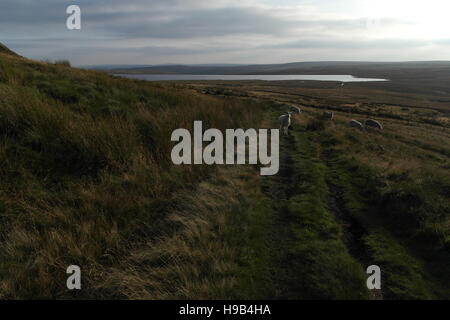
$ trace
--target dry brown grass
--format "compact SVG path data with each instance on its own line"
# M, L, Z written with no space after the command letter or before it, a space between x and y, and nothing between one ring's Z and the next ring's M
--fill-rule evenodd
M169 158L173 144L170 139L173 130L179 128L192 129L194 120L203 120L204 128L213 127L220 129L255 126L262 118L259 105L239 100L208 97L173 87L112 77L102 73L75 69L65 66L32 61L0 53L0 200L0 298L55 298L68 297L91 298L145 296L138 288L128 287L122 294L104 286L109 281L113 267L121 265L130 274L123 279L131 279L140 266L138 250L142 250L150 240L173 236L173 240L151 245L160 253L175 249L190 234L192 242L203 232L212 237L211 230L203 229L202 223L215 208L214 196L224 197L217 189L196 189L206 195L193 210L195 194L188 193L213 172L209 166L174 166ZM77 294L66 289L66 268L72 264L80 265L83 273L83 290ZM171 290L174 295L182 291L175 280L172 288L165 286L163 290ZM218 242L215 250L205 252L204 263L214 251L223 251ZM181 265L167 266L167 273L176 272ZM196 255L209 248L209 243L201 242L204 246ZM211 268L221 268L219 260L212 263ZM191 266L193 274L198 273L201 267ZM192 213L198 214L201 218L188 219ZM156 291L149 290L147 295L157 297ZM221 205L232 204L230 196L225 203L218 201ZM183 216L184 206L189 207ZM171 247L163 248L164 243Z
M248 167L218 168L212 178L199 184L194 190L184 190L176 195L174 201L178 205L168 213L168 220L177 226L176 230L168 230L161 235L134 249L116 265L106 271L104 279L95 286L98 291L106 291L108 295L131 299L199 299L236 298L240 293L236 291L239 262L237 258L243 248L231 246L227 238L230 228L236 228L232 223L236 208L245 211L241 198L247 198L259 194L258 179L254 170ZM253 185L255 189L249 189L249 185Z

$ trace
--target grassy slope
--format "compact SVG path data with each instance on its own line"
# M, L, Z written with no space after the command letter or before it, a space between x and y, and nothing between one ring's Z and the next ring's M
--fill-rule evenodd
M296 125L296 129L289 138L284 138L281 151L283 155L281 177L275 177L271 179L274 186L271 196L275 197L277 222L272 227L275 233L274 258L274 278L277 298L300 299L369 299L370 295L365 285L365 276L363 268L348 252L341 237L342 229L328 208L327 202L329 190L326 181L326 166L318 159L317 147L310 142L307 137ZM276 111L273 116L280 113Z
M273 65L259 65L222 67L212 66L160 66L117 70L114 72L125 73L175 73L198 74L298 74L348 74L360 77L389 79L389 82L360 83L348 84L352 87L359 87L366 91L369 90L383 92L380 98L384 99L386 95L397 97L397 101L402 101L405 94L421 99L419 105L438 106L445 107L449 112L450 78L450 61L433 61L431 62L393 62L389 63L383 62L315 62L293 63ZM297 81L294 86L315 86L312 82ZM327 83L332 87L340 87L340 83ZM365 95L361 95L360 102L364 99ZM319 94L323 96L323 89Z
M360 133L348 128L338 120L335 124L325 121L313 111L296 118L291 136L283 139L283 152L289 155L285 160L284 179L275 184L281 191L283 203L277 212L284 226L281 232L283 245L276 247L281 256L277 264L280 268L278 276L281 281L279 297L288 298L307 298L356 299L360 298L385 299L425 299L448 298L450 294L447 284L450 280L448 243L449 235L448 222L449 216L447 190L449 186L448 173L441 176L436 175L435 167L426 172L412 172L407 185L394 181L398 178L393 173L388 187L382 174L377 168L355 159L352 153L362 153L357 149L367 144L364 139L374 139L378 132ZM365 288L364 269L373 264L380 266L382 271L382 291L369 293ZM391 148L385 140L384 149ZM423 181L424 175L428 175L428 181Z
M243 253L222 242L222 234L214 232L217 228L229 235L230 242L243 242L224 226L224 219L235 219L241 209L246 215L238 219L253 219L249 208L262 206L257 195L253 201L233 194L223 202L213 196L231 191L229 184L239 184L240 180L258 173L253 168L242 168L242 177L224 179L224 186L214 190L208 179L219 179L217 170L204 166L173 166L170 160L171 147L170 134L178 127L191 128L194 120L201 119L206 127L223 128L256 126L261 119L258 105L233 99L228 100L204 97L181 90L147 83L114 78L102 73L73 69L66 66L31 61L2 51L0 57L0 219L1 225L0 266L0 296L4 298L95 297L222 297L230 295L226 289L241 281L233 280L239 273L233 271ZM83 290L79 293L67 291L65 269L71 264L79 265L83 273ZM192 251L187 248L189 241L193 247L202 246ZM190 269L188 259L193 259L196 265ZM204 198L196 197L206 187ZM249 269L258 260L250 259ZM217 216L217 211L229 214ZM163 273L171 277L160 278Z
M383 180L379 172L372 167L345 156L345 152L336 149L343 143L333 139L330 133L319 132L318 140L324 145L329 168L328 175L330 183L339 188L342 194L342 204L346 213L361 225L363 232L357 240L360 247L356 254L363 263L379 265L382 269L384 282L383 297L390 299L428 299L448 296L448 289L440 285L441 281L445 282L449 275L445 270L445 261L449 259L444 235L449 230L433 231L423 229L426 224L426 219L432 220L444 227L446 223L445 202L441 203L434 211L423 211L421 217L415 215L419 215L411 205L409 196L423 198L416 204L426 208L434 199L426 197L422 190L415 190L417 181L411 181L410 189L393 185L395 189L401 189L400 194L396 194L391 199L392 191L383 184ZM427 261L422 252L410 239L414 238L433 252L433 261L439 264L440 272L429 272L426 267ZM428 232L427 236L422 235ZM404 197L405 192L408 196Z
M292 102L293 87L279 96L258 97L257 104L241 97L254 95L254 88L240 87L240 98L204 96L169 84L165 85L113 78L102 73L73 69L66 66L29 61L7 52L0 52L0 237L0 297L7 298L210 298L389 298L448 298L448 256L449 240L448 217L448 149L445 145L448 133L441 114L432 116L438 123L426 123L426 109L412 116L402 107L392 107L384 119L387 128L382 133L361 133L344 127L348 118L384 111L365 105L341 105L334 124L329 125L316 117L317 109L326 107L326 100L301 96L311 105L296 123L291 137L282 140L281 171L278 176L261 179L257 170L247 166L214 168L202 166L175 167L170 162L170 133L177 127L191 128L193 120L199 120L214 128L260 127L263 120L269 128L286 106L261 102L267 100ZM377 263L382 269L382 292L371 295L365 287L365 267ZM65 286L65 270L71 264L81 265L83 291L70 293Z
M323 121L315 111L311 110L302 116L304 131L300 128L299 138L316 146L319 150L321 161L326 167L325 174L328 185L338 190L341 214L347 215L344 223L357 225L361 228L360 232L352 235L351 243L347 243L350 253L364 266L375 264L381 267L383 275L383 297L387 299L421 299L448 298L450 293L446 285L450 280L448 265L450 261L449 246L449 207L448 190L450 183L447 167L448 161L438 147L432 151L439 153L434 157L427 157L429 150L419 152L416 143L410 144L411 137L405 138L409 143L405 145L405 139L398 142L388 133L380 133L372 130L367 133L356 131L345 127L345 122L337 119L335 125ZM383 168L382 160L390 162L388 168ZM411 163L404 164L403 157L407 158Z
M284 141L288 153L298 153L289 160L293 162L301 161L302 165L290 170L302 183L296 185L289 181L282 181L291 192L304 191L300 198L293 198L302 215L323 208L335 216L342 241L346 244L348 251L364 268L372 264L378 264L382 269L383 284L381 293L375 293L374 298L399 299L417 299L448 298L450 293L446 284L450 282L449 264L450 224L449 191L450 183L449 168L450 158L447 107L431 111L428 107L417 107L415 97L403 97L405 105L389 104L390 96L385 96L387 104L374 103L382 93L373 94L371 90L364 92L357 86L346 87L337 97L327 88L331 84L267 83L256 82L238 83L198 83L190 84L193 89L215 95L244 96L264 101L277 101L276 112L272 115L273 119L287 108L286 103L300 106L304 111L300 117L296 117L291 138ZM363 120L373 116L384 124L384 131L369 130L363 133L346 127L349 119ZM323 109L335 110L335 120L329 123L320 118ZM311 197L315 203L311 208L301 206L305 199ZM316 213L311 223L316 223L323 227L320 214ZM362 103L354 94L366 94ZM314 175L300 175L304 170L310 170ZM314 185L308 190L304 185ZM300 143L301 148L293 148Z

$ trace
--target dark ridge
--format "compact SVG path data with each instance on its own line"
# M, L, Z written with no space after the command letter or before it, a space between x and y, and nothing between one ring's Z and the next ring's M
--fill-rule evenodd
M1 43L0 44L0 53L2 53L18 56L17 54L5 46Z

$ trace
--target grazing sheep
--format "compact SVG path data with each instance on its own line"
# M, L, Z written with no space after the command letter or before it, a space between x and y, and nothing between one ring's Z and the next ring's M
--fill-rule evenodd
M377 121L372 119L369 119L365 121L365 126L368 127L372 127L377 128L381 130L383 129L382 125Z
M362 124L358 121L352 119L349 123L349 127L357 128L361 130L364 130L364 128Z
M290 111L295 112L293 113L299 114L301 113L301 109L295 106L290 106Z
M333 120L334 116L334 112L325 112L324 111L323 116L325 119Z
M291 124L291 114L292 113L288 112L286 114L279 117L279 121L280 131L283 130L284 132L284 134L289 135L288 129Z

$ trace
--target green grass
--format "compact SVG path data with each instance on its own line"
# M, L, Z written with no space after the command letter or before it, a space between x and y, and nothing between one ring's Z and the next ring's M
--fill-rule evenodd
M134 261L127 269L120 261L132 261L130 254L144 246L151 240L170 235L175 239L186 228L172 221L171 217L177 212L182 216L188 212L182 199L191 195L196 186L214 173L214 169L207 166L174 166L170 159L172 144L169 137L175 128L192 128L194 120L202 120L205 127L219 128L254 127L262 120L261 105L247 101L206 97L174 87L112 77L104 73L74 69L63 63L52 64L32 61L10 54L0 53L0 215L1 231L0 258L0 298L53 298L74 297L83 298L130 297L144 297L139 282L121 292L107 290L112 269L119 265L131 272L138 267ZM83 273L83 289L80 293L67 291L65 269L72 264L80 265ZM177 283L170 290L182 290L182 283ZM160 298L166 296L161 292L151 297Z
M274 111L270 118L275 119L293 104L302 108L302 115L294 117L294 140L302 143L303 155L297 150L291 161L296 162L302 161L302 165L290 170L298 184L285 183L280 186L294 201L295 211L315 213L305 219L314 227L321 226L325 228L329 225L322 217L323 208L327 208L324 194L337 196L341 212L350 226L339 231L344 240L356 225L356 249L348 250L364 268L372 264L380 264L383 273L381 297L388 299L447 299L450 293L445 284L450 282L449 263L450 215L448 194L450 185L448 147L450 139L448 128L449 121L447 106L427 105L424 97L411 94L402 94L401 98L392 95L389 88L382 90L350 83L344 90L337 91L334 84L305 82L240 82L240 90L260 101L271 101ZM353 118L363 122L368 118L375 118L383 124L383 131L371 130L362 132L348 128L348 121ZM198 90L213 90L224 87L233 88L237 83L210 82L197 84ZM323 110L332 110L335 114L334 121L325 121L321 116ZM295 282L295 272L306 267L299 264L285 282ZM284 152L292 152L292 140L287 140ZM299 237L306 237L311 229L301 229L298 233ZM309 239L301 243L321 247ZM332 190L325 190L322 176ZM286 206L281 212L290 212L293 206ZM324 263L319 263L314 268L321 269ZM328 289L316 296L325 296ZM294 197L301 189L302 195ZM307 284L311 285L315 282L310 279ZM325 234L334 234L328 229ZM289 221L295 218L291 214Z
M270 287L270 277L268 269L267 230L271 216L271 212L267 198L259 192L259 177L251 167L235 167L230 169L220 169L202 182L192 192L179 195L176 202L181 208L168 214L168 218L173 224L173 229L165 229L164 235L148 241L142 245L131 250L130 254L123 261L119 261L109 269L99 289L105 296L121 298L174 299L250 299L267 297Z
M445 226L445 220L448 216L447 203L444 193L448 185L443 177L438 177L430 172L427 177L420 175L413 177L408 176L392 177L387 186L381 172L348 156L342 149L348 147L348 141L337 139L333 135L334 129L321 131L316 137L316 141L321 144L329 167L327 175L330 182L341 189L345 209L349 215L361 224L365 231L362 240L365 246L367 263L379 265L382 270L383 284L383 298L388 299L432 299L448 297L448 289L441 285L449 276L445 261L450 261L446 248L447 244L444 236L448 231ZM425 229L432 222L437 228ZM357 140L353 143L362 143Z
M295 122L295 130L291 132L292 137L283 138L282 152L288 154L285 171L286 179L274 188L283 189L283 196L280 200L278 215L282 217L279 225L272 228L281 228L281 233L279 253L273 253L279 256L276 268L281 268L277 275L281 277L281 286L286 288L277 297L292 299L368 299L370 296L365 284L366 277L363 268L357 260L349 254L341 238L342 229L328 207L328 196L329 192L326 180L326 167L318 157L317 147L310 141L307 133L299 124Z
M31 61L16 55L0 45L0 297L11 299L37 298L230 299L280 298L297 299L369 299L375 296L366 289L366 266L376 264L382 269L382 296L386 299L432 299L449 297L449 227L448 122L444 110L375 103L381 93L354 103L354 99L366 93L359 87L348 86L339 106L330 105L330 98L320 96L336 92L333 88L298 87L289 83L276 85L277 94L259 86L273 88L271 83L231 83L217 87L201 84L199 94L194 90L199 85L161 84L117 78L102 73L71 68L67 62L50 63ZM306 103L301 116L295 116L292 137L282 137L280 175L261 179L257 167L174 166L170 159L172 130L179 128L192 129L194 120L202 120L205 128L241 128L276 127L275 121L288 103ZM361 132L346 127L350 118L362 120L366 116L381 117L385 130ZM66 268L73 263L82 268L82 291L72 291L66 289ZM324 108L336 111L332 122L320 119Z
M433 292L433 284L427 278L423 263L419 260L415 258L394 238L384 231L375 230L371 230L364 240L370 251L373 263L382 267L382 280L385 299L433 299L437 298Z

